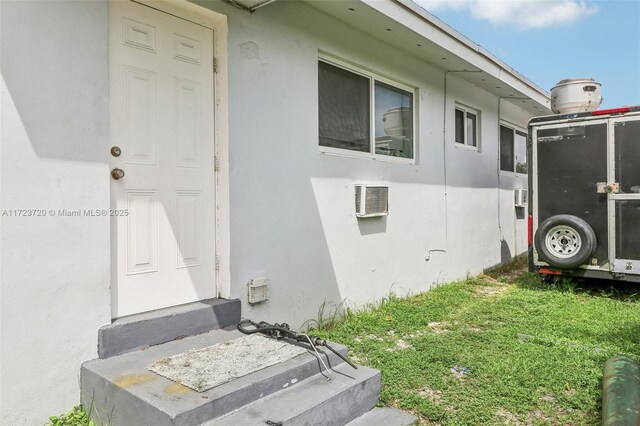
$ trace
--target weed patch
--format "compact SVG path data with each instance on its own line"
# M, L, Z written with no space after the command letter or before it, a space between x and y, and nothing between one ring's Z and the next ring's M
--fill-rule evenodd
M490 424L532 425L555 424L600 424L602 370L604 363L611 355L623 354L640 359L640 304L632 293L611 291L610 284L599 287L586 287L583 282L565 280L545 283L536 275L525 272L526 262L520 261L512 265L488 272L484 275L441 286L426 293L404 299L393 297L371 310L351 315L319 333L324 337L349 345L351 354L360 362L381 370L383 383L381 399L384 404L408 410L420 416L422 423L449 425Z

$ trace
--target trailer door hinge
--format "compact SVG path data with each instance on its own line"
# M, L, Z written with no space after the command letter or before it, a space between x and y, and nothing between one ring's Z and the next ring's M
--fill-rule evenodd
M217 73L217 58L213 57L212 63L213 67L213 72L214 74Z
M220 262L219 257L218 255L215 255L215 270L218 271L220 266Z
M216 156L214 156L214 171L219 171L219 158L216 154Z
M613 182L609 183L605 182L597 182L597 193L604 194L611 193L615 194L619 193L620 189L620 186L618 182Z

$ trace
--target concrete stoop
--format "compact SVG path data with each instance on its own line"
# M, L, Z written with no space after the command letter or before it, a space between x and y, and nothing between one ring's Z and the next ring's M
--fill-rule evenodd
M147 370L149 363L190 350L203 348L243 336L231 326L147 347L144 349L83 363L81 370L81 403L101 425L125 426L270 425L382 425L386 426L407 425L412 422L401 423L405 417L386 417L377 409L370 411L378 401L380 389L380 372L360 365L356 371L329 350L317 348L325 363L332 369L333 378L329 382L320 373L320 362L310 351L283 362L260 370L200 393ZM171 324L190 323L184 319L198 317L197 313L184 309L163 316ZM155 314L148 318L128 322L139 332L152 326L147 320L162 328L162 314ZM236 318L235 306L223 308L223 318ZM135 341L130 344L107 347L107 353L113 353L113 347L119 351L125 346L136 346ZM343 355L347 353L347 347L335 344L335 348ZM184 331L174 326L169 333L183 335ZM195 304L194 309L202 314L202 306Z
M416 416L398 409L389 407L377 407L350 422L345 426L409 426L417 423L418 419Z
M111 324L100 328L98 335L98 352L99 358L106 358L164 343L172 340L234 325L240 321L240 302L237 298L232 300L220 299L211 299L129 316L117 319Z

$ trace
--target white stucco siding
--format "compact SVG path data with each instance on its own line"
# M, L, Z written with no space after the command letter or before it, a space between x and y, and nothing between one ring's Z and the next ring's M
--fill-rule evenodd
M250 14L220 2L200 2L228 16L229 167L231 296L243 299L243 317L291 323L295 327L316 316L323 301L360 306L388 295L427 291L433 284L450 281L501 262L501 241L507 241L513 254L522 251L518 238L527 238L513 219L512 187L522 185L521 177L498 177L498 98L449 73L445 98L444 71L351 27L301 2L278 1ZM109 207L108 7L102 2L0 2L2 71L0 178L1 209L96 209ZM97 328L110 322L110 224L106 217L47 217L0 217L0 360L0 424L37 424L79 402L78 377L80 362L96 357ZM403 164L319 153L317 58L322 51L417 89L416 164ZM390 213L386 218L355 219L354 186L357 182L389 185ZM481 110L481 151L462 150L453 143L455 101ZM246 281L260 276L271 279L270 301L254 307L246 303ZM500 116L525 127L528 114L502 100Z
M450 73L447 94L447 141L443 141L444 71L358 31L306 5L294 2L276 2L251 14L225 6L215 6L229 16L231 253L232 296L246 300L246 283L250 278L267 277L271 280L270 301L260 305L242 304L245 318L286 321L296 326L316 316L323 301L360 306L376 301L392 292L403 294L427 291L433 283L453 280L501 262L501 238L498 221L498 98L469 84ZM319 52L327 53L417 89L418 138L416 164L412 165L320 154L318 144L318 107L317 64ZM456 100L481 110L481 152L473 152L453 146L453 110ZM375 183L390 185L389 217L375 219L356 219L354 212L354 184ZM447 210L445 216L444 145L447 150Z
M107 6L105 2L1 2L0 22L2 87L1 92L1 206L0 265L1 269L0 326L0 425L34 425L46 423L48 417L79 403L78 375L81 362L96 357L97 329L110 321L109 264L109 219L104 217L53 217L49 210L99 209L109 207L108 132ZM15 209L43 209L47 216L15 217Z

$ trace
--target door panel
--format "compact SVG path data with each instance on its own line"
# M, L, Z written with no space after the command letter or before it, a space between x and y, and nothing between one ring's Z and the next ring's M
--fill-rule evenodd
M618 121L613 124L615 134L614 138L615 142L615 178L616 182L620 183L620 193L633 194L640 194L640 119L633 121Z
M608 246L608 217L607 194L596 194L596 183L607 181L607 123L600 123L571 127L563 126L539 129L537 133L537 158L538 224L550 217L559 214L569 214L583 219L594 229L598 245L594 256L601 267L607 264L609 259Z
M111 158L110 165L126 172L122 179L111 181L112 208L123 211L129 215L112 217L113 282L112 289L113 316L117 317L214 297L216 293L215 284L215 198L213 106L213 30L163 12L132 2L110 2L110 65L111 135L112 145L121 147L122 155Z
M619 183L620 193L612 196L612 203L615 207L613 224L616 229L612 230L615 236L615 249L613 270L616 272L640 274L640 214L640 119L630 120L624 119L612 120L614 136L614 161L615 181Z

